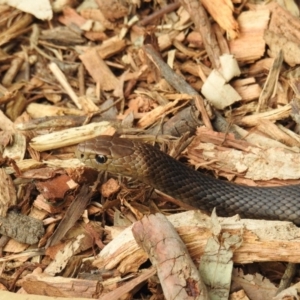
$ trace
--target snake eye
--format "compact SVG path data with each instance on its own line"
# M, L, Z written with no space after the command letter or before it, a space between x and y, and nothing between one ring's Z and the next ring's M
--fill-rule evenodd
M96 161L100 164L104 164L107 160L107 157L104 155L96 155L95 157Z

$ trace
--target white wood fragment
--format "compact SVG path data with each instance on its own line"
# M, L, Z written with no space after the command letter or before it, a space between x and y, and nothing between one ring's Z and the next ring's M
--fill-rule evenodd
M226 83L226 81L220 72L213 70L205 82L203 86L201 91L203 95L207 98L215 108L219 109L223 109L242 99L240 95L237 93L233 87Z
M240 75L241 73L237 60L235 59L233 55L229 54L222 54L224 55L220 56L220 62L222 70L221 69L222 74L226 81L227 82L229 82L232 78Z

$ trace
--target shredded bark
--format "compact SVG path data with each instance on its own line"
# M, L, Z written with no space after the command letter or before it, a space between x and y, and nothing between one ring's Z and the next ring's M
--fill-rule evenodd
M112 299L208 299L208 293L224 299L231 297L248 297L252 299L267 299L276 295L279 281L280 292L274 300L297 295L299 271L290 264L286 271L284 262L299 263L299 229L293 224L281 221L239 220L238 216L229 218L208 217L207 212L189 211L191 207L138 182L85 168L73 154L78 143L103 134L114 134L156 144L164 151L197 169L240 184L267 186L299 184L300 106L299 32L300 26L298 5L291 1L287 7L274 2L215 0L142 1L134 0L56 1L37 1L18 1L18 9L9 1L0 6L0 153L1 170L0 175L0 266L1 298L16 296L25 299L35 296Z

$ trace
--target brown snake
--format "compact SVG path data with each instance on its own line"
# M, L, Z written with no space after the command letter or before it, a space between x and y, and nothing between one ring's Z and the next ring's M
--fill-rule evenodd
M111 136L101 136L82 143L78 145L76 153L77 157L88 166L100 170L104 170L114 174L120 174L138 179L143 182L171 196L197 208L210 212L216 207L218 216L231 216L238 213L241 217L247 218L285 220L294 222L295 224L300 225L300 185L292 185L276 187L252 187L239 185L211 177L194 170L167 155L151 145Z

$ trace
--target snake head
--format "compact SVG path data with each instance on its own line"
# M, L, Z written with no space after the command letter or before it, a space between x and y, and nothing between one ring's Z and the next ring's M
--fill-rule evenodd
M122 175L140 179L142 167L145 163L142 156L137 153L139 150L138 143L129 140L123 139L113 136L100 136L84 142L78 145L75 153L76 157L89 167L102 171L107 171L113 174L120 174Z

